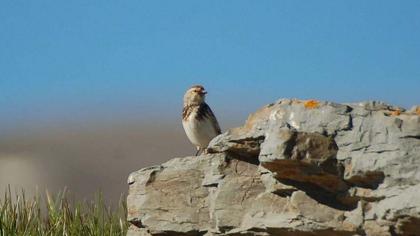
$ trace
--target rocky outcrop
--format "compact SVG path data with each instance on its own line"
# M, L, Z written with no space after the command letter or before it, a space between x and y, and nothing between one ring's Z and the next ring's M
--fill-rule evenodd
M327 102L291 100L285 99L266 106L250 116L244 126L229 130L212 140L207 153L198 157L175 158L161 165L145 168L129 175L128 218L131 224L128 235L332 235L420 235L420 113L417 107L409 111L378 102L365 102L357 104L339 104Z

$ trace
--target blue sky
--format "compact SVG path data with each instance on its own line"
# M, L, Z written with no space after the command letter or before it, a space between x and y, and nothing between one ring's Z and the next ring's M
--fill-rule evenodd
M407 107L420 103L420 1L244 1L86 1L82 0L64 1L32 1L4 0L0 5L0 128L45 125L53 122L74 123L88 119L118 120L129 119L137 120L161 117L171 120L178 119L184 90L192 84L203 84L209 92L208 102L223 119L245 118L247 114L262 105L282 97L311 98L341 102L368 100L380 100Z

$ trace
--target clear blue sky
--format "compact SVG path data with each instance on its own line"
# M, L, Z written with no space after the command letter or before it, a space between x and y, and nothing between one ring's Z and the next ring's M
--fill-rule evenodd
M69 122L98 117L106 119L157 117L161 114L170 119L178 119L184 90L192 84L203 84L209 92L208 101L217 114L227 119L237 115L242 117L262 105L281 97L312 98L342 102L374 99L408 107L420 103L420 1L361 1L195 1L87 1L83 0L61 1L33 1L5 0L0 2L0 128L45 124L58 120Z

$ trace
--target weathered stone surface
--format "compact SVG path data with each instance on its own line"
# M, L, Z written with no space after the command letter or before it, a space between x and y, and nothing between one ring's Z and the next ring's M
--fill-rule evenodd
M325 102L284 99L264 107L250 116L244 126L230 130L212 140L208 150L209 154L196 157L176 158L162 165L146 168L133 173L129 176L128 218L132 224L128 235L420 235L420 136L420 117L417 106L409 111L380 102L366 102L354 104L338 104Z

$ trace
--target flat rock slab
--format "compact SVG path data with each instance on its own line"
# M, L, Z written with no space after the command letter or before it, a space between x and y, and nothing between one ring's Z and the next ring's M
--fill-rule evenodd
M290 197L282 197L267 191L260 177L260 173L257 165L231 158L224 154L214 154L195 157L176 158L159 166L143 169L130 175L130 187L128 199L128 219L136 227L130 229L130 235L136 235L135 228L143 229L152 235L234 235L244 232L251 234L268 229L272 232L298 232L311 232L313 228L308 228L307 223L319 231L333 233L337 231L349 235L356 230L357 226L345 221L344 212L318 203L301 191L295 191ZM293 225L294 229L289 226Z

